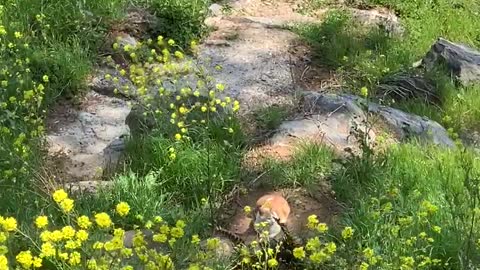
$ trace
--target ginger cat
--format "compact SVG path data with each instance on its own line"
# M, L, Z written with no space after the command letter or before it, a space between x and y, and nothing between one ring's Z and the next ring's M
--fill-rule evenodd
M264 222L268 224L269 237L273 238L279 234L282 230L280 224L286 224L288 217L290 213L290 207L286 199L279 193L275 192L275 193L266 194L259 198L256 203L255 214L255 220L254 224L258 224Z

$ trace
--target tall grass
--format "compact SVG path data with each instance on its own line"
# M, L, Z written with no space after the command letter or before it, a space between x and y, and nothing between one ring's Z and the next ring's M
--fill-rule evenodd
M343 220L358 230L359 234L365 236L362 241L362 245L373 246L382 253L388 254L397 252L401 249L395 237L390 238L386 235L378 233L387 227L402 226L402 218L423 216L426 201L438 207L438 212L429 219L428 223L415 225L407 228L418 234L426 229L422 225L432 226L437 225L442 228L441 236L437 241L432 243L430 252L436 257L450 260L450 269L459 269L471 263L478 264L480 259L478 251L474 248L476 240L480 237L477 230L478 226L476 208L478 204L478 194L476 190L479 184L480 168L480 161L477 155L470 151L441 149L433 146L427 147L413 143L394 147L384 154L374 158L373 165L368 168L363 168L363 163L354 161L349 163L341 170L335 172L333 182L334 188L339 200L349 204L350 209ZM372 218L372 214L375 210L386 215L381 219ZM472 224L475 229L471 231Z
M406 33L402 37L389 35L383 30L375 28L365 27L354 21L348 12L340 9L329 12L322 24L299 25L293 29L301 35L312 45L318 64L326 65L339 72L348 88L355 92L364 86L372 90L370 94L375 95L375 86L381 82L382 78L394 74L412 71L412 64L422 58L437 38L441 37L473 46L480 47L480 41L477 30L480 26L479 7L475 1L458 1L454 4L450 1L370 1L351 1L352 6L373 7L377 5L387 6L400 15L401 22L406 29ZM473 97L466 98L467 93L475 93L476 86L465 89L457 86L443 74L436 72L432 72L436 74L425 74L429 77L433 78L440 100L439 106L433 107L420 100L410 100L405 103L397 102L395 106L428 116L439 121L447 116L453 120L456 129L468 129L478 126L478 118L470 117L479 105Z

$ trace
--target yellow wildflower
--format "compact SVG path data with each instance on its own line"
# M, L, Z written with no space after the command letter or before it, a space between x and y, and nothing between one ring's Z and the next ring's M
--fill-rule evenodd
M63 227L61 231L63 236L63 239L72 239L75 235L76 231L70 226L66 226L64 227Z
M318 219L316 215L310 215L307 219L308 222L307 225L308 228L311 229L315 228L315 226L319 223Z
M298 247L293 249L293 255L296 259L300 259L301 260L305 258L305 252L304 247Z
M83 229L88 229L92 224L92 223L87 216L81 216L77 218L77 222L79 227Z
M74 200L68 198L63 200L62 200L59 205L63 212L67 213L71 212L74 206Z
M346 240L352 237L354 232L354 230L350 227L345 227L341 234L342 234L342 238Z
M183 229L178 227L173 227L175 228L172 228L170 232L171 236L175 238L179 238L183 237L184 233Z
M68 263L73 266L79 265L81 262L81 254L78 252L72 252L69 257Z
M55 191L52 196L54 201L58 203L59 203L68 198L68 194L62 189L58 189L60 190Z
M432 230L437 233L441 233L441 227L437 226L433 226Z
M369 268L369 264L365 262L362 262L359 267L360 270L367 270Z
M184 58L184 54L183 53L179 51L175 51L174 55L175 55L177 58L182 59Z
M6 242L7 238L7 234L4 232L0 232L0 244Z
M272 268L277 267L278 265L278 261L274 258L270 259L267 261L268 266Z
M89 235L87 231L83 230L78 230L76 233L76 238L81 241L86 241L88 239Z
M335 243L334 242L330 242L325 246L325 250L326 250L328 254L332 254L336 252L336 248L337 248Z
M182 107L179 108L179 113L182 114L186 114L187 113L187 109L186 108L182 106Z
M361 96L365 97L365 99L368 95L368 88L366 87L362 87L360 91Z
M8 260L6 256L4 255L0 255L0 269L3 270L7 270L8 268Z
M89 261L88 259L87 265L87 269L90 270L94 270L98 269L97 266L96 260L94 259L90 259Z
M124 202L121 202L116 206L116 210L119 215L123 217L124 216L128 215L130 208L128 204Z
M17 229L17 223L16 219L12 217L7 217L9 218L6 218L1 222L0 223L5 231L9 232L14 231Z
M244 210L244 213L248 215L249 214L250 214L252 210L250 206L245 206L243 210Z
M162 234L155 234L153 237L153 241L161 243L165 243L168 239L167 235L160 233Z
M175 226L179 228L183 228L182 229L186 227L186 225L185 221L184 221L180 219L178 220L177 221Z
M224 91L225 87L223 84L216 84L216 89L221 92Z
M107 228L111 226L112 224L112 222L109 215L107 213L101 212L103 213L96 214L95 217L95 221L97 225L101 228Z
M22 267L27 269L31 267L33 258L31 251L27 250L29 251L22 251L16 256L16 260Z
M191 243L195 245L198 245L200 243L200 239L198 235L196 234L192 236L192 238Z
M156 223L160 223L163 222L163 218L160 216L155 216L154 218L154 222ZM170 152L174 152L175 150L174 148L170 148L169 150Z
M175 135L175 139L179 141L180 140L182 139L182 135L178 133L176 134Z
M166 225L162 225L159 230L160 230L160 232L164 234L168 234L170 232L170 228Z
M312 262L319 264L324 262L329 259L329 256L323 252L321 251L317 252L312 253L309 258Z
M34 268L41 268L42 266L42 262L43 262L41 258L35 257L34 258L32 261L32 264Z
M217 238L211 238L207 239L207 249L211 250L215 250L220 244L220 240Z
M326 223L319 223L316 227L317 231L321 233L326 233L324 232L328 231L328 227Z

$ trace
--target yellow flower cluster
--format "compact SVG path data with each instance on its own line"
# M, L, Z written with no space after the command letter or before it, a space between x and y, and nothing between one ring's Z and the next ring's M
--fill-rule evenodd
M74 206L74 200L73 200L69 198L67 193L62 189L59 189L54 192L52 196L54 201L55 201L64 213L69 213L73 210Z
M27 56L31 54L28 41L29 33L25 32L20 32L16 23L6 21L0 18L0 56L2 60L2 65L0 69L0 111L5 112L0 120L0 136L2 139L2 146L0 149L0 155L8 157L0 168L0 174L3 180L8 181L16 179L20 179L25 176L28 170L26 165L33 157L31 143L44 135L44 123L43 118L45 114L43 110L43 103L45 96L45 86L48 82L40 82L35 79L32 70L31 59ZM1 17L3 9L0 9L0 17ZM44 17L38 15L40 19Z
M166 42L163 37L159 36L156 41L139 42L136 46L126 45L122 48L119 44L115 43L113 49L120 53L129 52L131 62L126 69L112 62L120 75L133 82L137 90L135 94L139 97L144 117L154 117L160 128L165 122L170 123L172 128L165 128L174 140L179 142L189 140L191 130L197 128L204 129L211 118L218 117L229 117L240 110L240 103L229 96L225 96L226 86L220 83L214 83L214 79L206 73L205 68L200 65L198 59L187 57L185 53L177 47L175 41L171 39ZM127 84L122 86L114 92L121 92L128 94L132 91ZM191 75L195 76L196 85L184 85L184 81L190 81ZM177 155L174 151L169 151L167 154L170 160L175 160ZM104 78L118 82L118 78L109 74ZM192 41L190 51L195 52L197 48L197 43ZM228 126L224 128L230 134L236 131ZM171 49L175 49L172 57Z
M124 241L125 231L121 228L116 228L109 214L103 212L95 214L93 218L84 215L75 217L73 211L61 211L69 216L67 220L75 220L77 223L57 228L48 228L50 224L48 217L43 215L38 216L34 219L34 223L38 230L38 237L41 242L34 245L38 248L38 253L32 249L19 252L15 257L15 262L9 262L6 254L9 250L3 245L7 240L8 234L17 231L17 223L15 219L10 217L0 217L0 270L9 269L10 265L16 265L23 269L42 268L45 260L58 265L63 265L71 269L137 269L141 267L147 269L174 269L174 263L171 256L177 241L185 236L186 221L177 220L174 226L170 226L159 216L145 222L143 226L155 232L150 240L144 235L142 230L137 230L133 238L132 247L124 247ZM209 252L205 253L199 252L199 254L207 255L211 258L215 257L215 250L220 244L219 239L213 238L206 241ZM59 205L70 198L62 188L52 193L52 200ZM131 210L127 202L120 202L115 207L114 211L121 217L127 216ZM105 228L113 229L113 237L106 241L98 241L98 234L106 233ZM150 241L165 246L162 252L150 248ZM200 239L198 235L193 235L191 241L193 245L199 248ZM130 260L134 255L140 262L129 265L125 262L133 262L137 260ZM279 263L269 259L268 264L273 266ZM210 269L206 266L199 269ZM89 237L95 233L97 237ZM138 220L144 220L140 215ZM197 265L205 264L205 261Z

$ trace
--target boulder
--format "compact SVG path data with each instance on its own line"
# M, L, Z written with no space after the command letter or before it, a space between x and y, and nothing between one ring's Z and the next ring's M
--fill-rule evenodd
M397 134L401 140L413 137L417 137L423 141L428 141L436 145L448 147L454 147L455 145L452 139L449 137L446 129L438 123L425 117L421 117L413 114L407 113L397 109L385 106L381 106L373 103L371 103L369 107L370 112L380 115L386 122Z
M389 33L395 35L402 35L405 30L401 23L399 19L393 12L386 10L380 10L382 11L376 9L366 10L351 8L347 10L349 10L354 20L364 25L369 26L375 26L380 27L384 29Z
M275 135L271 138L270 143L273 145L287 145L291 144L292 140L308 140L319 141L330 145L337 150L355 150L359 147L358 142L352 134L357 128L365 132L368 128L369 134L368 140L375 141L375 133L369 128L365 124L367 107L368 105L368 112L381 117L384 121L395 133L400 140L416 137L423 141L427 141L437 145L448 147L454 147L454 142L449 138L448 133L441 125L434 121L417 115L407 113L397 109L372 103L366 103L361 97L350 95L341 95L313 92L306 92L304 95L304 115L294 120L287 121L280 125Z
M52 157L59 156L54 169L62 172L61 182L95 181L102 177L104 172L115 166L120 159L123 146L123 138L131 133L125 122L126 117L131 112L125 101L117 98L105 96L92 91L86 95L79 106L74 108L69 104L58 104L53 110L48 120L47 140L49 153Z
M304 141L304 139L322 142L331 145L334 149L340 151L358 149L358 144L356 138L350 134L354 131L354 127L360 128L361 130L366 131L366 127L363 122L366 118L365 112L356 104L356 100L352 96L343 95L323 94L311 92L304 95L303 100L303 107L304 115L294 120L287 121L281 124L276 133L270 140L271 144L276 145L289 145L293 137ZM373 140L375 135L371 130L368 136Z
M480 83L480 51L477 50L465 45L452 42L442 38L439 38L432 46L430 50L422 60L421 63L427 70L432 70L439 66L440 64L445 63L450 72L458 79L461 84L466 85L473 83Z

